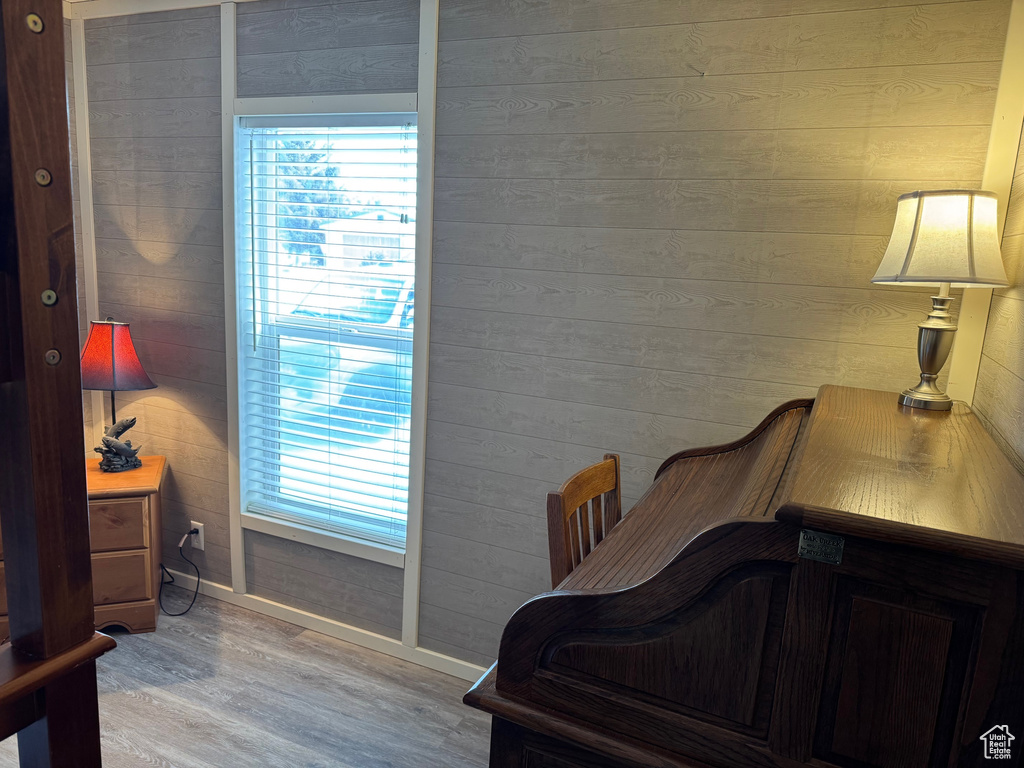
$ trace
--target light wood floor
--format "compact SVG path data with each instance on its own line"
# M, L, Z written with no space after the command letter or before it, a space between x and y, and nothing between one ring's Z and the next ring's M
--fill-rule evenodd
M200 596L190 614L177 618L161 615L157 632L137 635L115 634L119 647L99 660L98 678L104 764L108 768L156 766L163 768L321 767L326 768L481 768L487 764L489 718L460 703L469 683L218 601ZM18 766L15 737L0 743L0 766ZM181 604L182 590L164 593L169 610Z

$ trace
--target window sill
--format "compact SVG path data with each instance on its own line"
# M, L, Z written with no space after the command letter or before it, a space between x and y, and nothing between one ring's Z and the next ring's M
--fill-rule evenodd
M404 551L381 544L375 544L353 539L337 533L322 530L301 524L277 519L249 512L242 512L241 517L241 527L246 530L250 530L320 548L372 561L399 568L404 568L405 560Z

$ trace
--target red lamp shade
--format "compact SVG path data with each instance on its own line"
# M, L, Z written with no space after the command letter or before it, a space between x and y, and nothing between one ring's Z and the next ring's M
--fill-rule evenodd
M105 321L92 321L89 336L81 355L82 388L96 390L123 391L149 389L157 386L146 373L138 357L131 338L128 323L116 322L109 318Z

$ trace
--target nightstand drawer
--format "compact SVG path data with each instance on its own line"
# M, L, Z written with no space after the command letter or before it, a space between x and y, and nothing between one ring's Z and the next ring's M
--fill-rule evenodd
M93 500L88 503L90 526L90 550L96 552L144 548L149 546L148 536L149 526L147 497L135 497L134 498ZM0 540L0 560L3 556L3 546Z
M166 465L163 456L145 456L142 468L131 472L105 473L98 469L98 459L87 462L87 485L89 493L89 517L93 591L97 626L119 625L135 633L155 630L159 609L156 598L159 582L158 564L161 551L161 517L160 488ZM7 632L6 564L0 559L0 641ZM0 558L4 552L0 541Z
M144 548L148 546L148 510L145 496L136 498L94 500L89 502L90 531L91 551L96 552Z
M100 605L148 599L153 596L151 587L152 579L149 550L142 550L128 553L95 554L92 558L92 569L94 600L96 605Z
M152 596L150 586L150 560L148 551L143 550L138 552L94 555L92 559L94 602L97 606L150 599ZM0 617L6 617L8 612L7 605L5 564L0 560Z

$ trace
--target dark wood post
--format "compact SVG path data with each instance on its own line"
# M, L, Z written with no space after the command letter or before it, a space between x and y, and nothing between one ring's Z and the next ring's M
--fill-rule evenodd
M49 659L93 638L93 606L85 466L82 438L83 423L66 92L62 6L60 0L3 0L0 66L3 70L0 116L0 314L0 378L0 526L3 536L11 637L14 655L24 661ZM100 765L95 663L89 659L41 689L36 697L43 716L19 733L22 766Z

